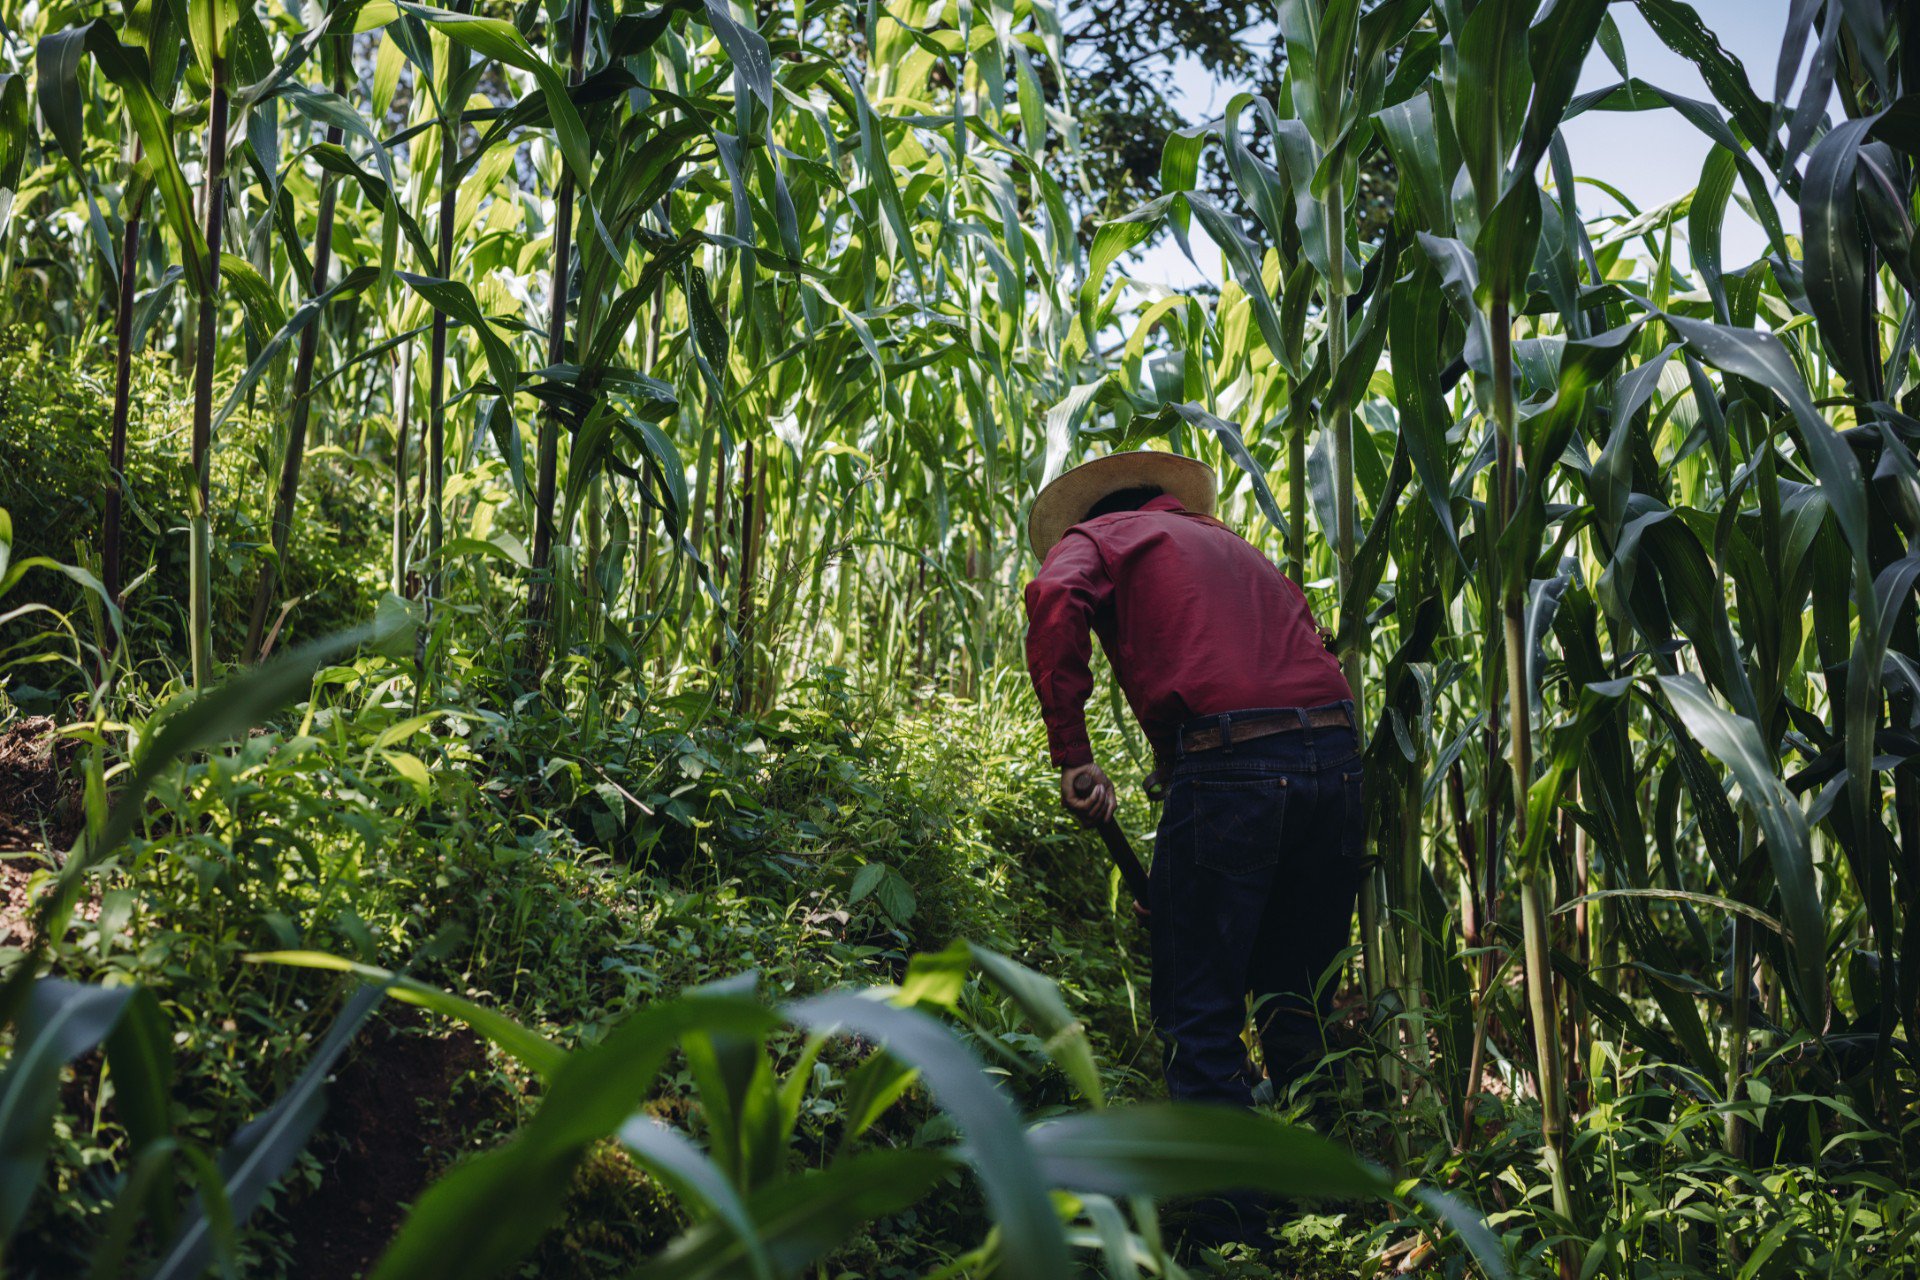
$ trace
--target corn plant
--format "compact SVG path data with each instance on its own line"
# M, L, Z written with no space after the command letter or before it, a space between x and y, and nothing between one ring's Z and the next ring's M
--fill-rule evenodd
M1398 411L1375 419L1396 454L1370 492L1388 573L1355 581L1343 553L1339 398L1320 401L1331 447L1333 511L1320 510L1339 570L1343 625L1385 597L1398 648L1382 656L1386 705L1371 704L1374 766L1406 780L1400 801L1377 816L1380 854L1451 844L1460 861L1474 995L1444 1047L1469 1046L1464 1061L1431 1063L1423 1081L1452 1095L1464 1148L1481 1082L1496 965L1487 930L1512 902L1555 1214L1582 1219L1567 1143L1586 1019L1677 1058L1721 1091L1731 1150L1744 1149L1739 1098L1763 1001L1811 1042L1858 1064L1847 1023L1892 1027L1886 986L1848 1016L1834 1007L1828 948L1839 879L1889 886L1896 837L1882 814L1912 825L1896 765L1890 808L1869 746L1884 714L1908 723L1907 662L1887 657L1912 627L1911 521L1913 445L1888 396L1909 374L1903 255L1912 187L1900 129L1880 113L1899 98L1895 19L1804 7L1788 23L1789 49L1815 51L1798 105L1788 58L1771 106L1684 4L1640 5L1657 35L1700 66L1720 105L1687 100L1636 79L1575 99L1579 67L1610 38L1606 6L1487 3L1302 8L1287 22L1295 66L1336 75L1324 39L1363 50L1368 23L1394 26L1400 63L1369 112L1344 145L1387 147L1399 171L1397 230L1367 264L1398 276L1386 313L1389 373L1355 388ZM1250 388L1237 415L1250 449L1284 392L1250 381L1244 334L1271 329L1269 387L1301 376L1283 316L1314 303L1275 285L1327 204L1305 200L1243 146L1238 101L1217 131L1230 173L1270 239L1264 248L1231 223L1217 233L1239 290L1224 292L1206 339L1215 384ZM1692 204L1633 216L1599 234L1579 216L1561 121L1588 110L1672 110L1715 143ZM1410 1037L1450 983L1418 967L1447 924L1430 889L1436 866L1414 857L1386 881L1388 913L1404 930L1366 930L1371 966L1389 966ZM1601 953L1689 967L1651 912L1659 901L1681 902L1695 941L1710 941L1695 907L1726 913L1725 951L1695 951L1723 976L1686 994L1588 967ZM1737 183L1751 195L1774 252L1739 272L1725 267L1720 230ZM1272 135L1304 149L1326 104L1294 74L1290 103L1256 104ZM1799 198L1804 240L1788 242L1765 192L1770 180ZM1683 791L1707 862L1690 866L1674 855ZM1345 332L1338 285L1318 290L1329 342ZM1672 760L1674 784L1642 796L1638 780L1658 761ZM1857 1082L1879 1094L1893 1079L1882 1050ZM1658 1006L1672 1040L1630 1011L1635 994ZM1815 867L1817 822L1846 866ZM1697 1006L1703 995L1728 1032L1715 1050ZM1853 118L1831 125L1821 115L1837 85ZM1693 249L1690 281L1674 249L1682 217ZM1810 811L1795 796L1817 777L1830 788ZM1471 400L1448 395L1453 368L1470 373ZM1435 811L1444 787L1460 796L1456 822ZM1337 193L1331 164L1315 159L1318 188ZM1582 928L1572 940L1553 921L1571 910ZM1645 278L1628 275L1632 249L1645 248ZM1738 811L1725 793L1715 761L1737 785Z

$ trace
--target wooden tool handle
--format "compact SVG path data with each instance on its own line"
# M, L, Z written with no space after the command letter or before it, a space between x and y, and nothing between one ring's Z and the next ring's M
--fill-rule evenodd
M1098 831L1112 858L1117 865L1128 888L1137 903L1144 905L1148 899L1148 875L1124 832L1115 820L1110 819L1099 824ZM1094 784L1091 775L1082 773L1075 780L1073 787L1075 798L1084 799L1093 792Z

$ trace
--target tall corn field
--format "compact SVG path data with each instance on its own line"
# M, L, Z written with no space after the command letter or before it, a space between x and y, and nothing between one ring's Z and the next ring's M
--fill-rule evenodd
M188 800L222 784L216 745L304 698L297 737L346 760L327 797L392 778L405 814L458 812L444 771L573 774L643 826L682 798L627 774L644 725L773 724L824 687L859 691L853 725L956 701L1011 735L1029 501L1068 465L1113 448L1171 447L1217 468L1225 517L1306 587L1363 713L1371 868L1342 985L1358 1031L1328 1077L1375 1119L1321 1140L1253 1117L1213 1126L1125 1102L1046 979L983 947L899 962L888 978L924 994L973 965L1056 1056L1075 1115L1031 1130L898 1007L838 995L769 1005L720 987L647 1007L595 1045L527 1029L376 939L354 960L304 916L248 948L339 971L471 1025L548 1098L507 1143L454 1168L418 1201L378 1274L479 1274L530 1254L593 1143L614 1137L692 1216L649 1274L792 1275L965 1164L979 1180L991 1235L869 1275L1175 1275L1150 1200L1198 1188L1178 1138L1285 1191L1371 1197L1376 1267L1555 1276L1912 1274L1920 1211L1908 1203L1920 1020L1920 470L1916 340L1920 18L1884 0L1791 0L1779 66L1743 67L1683 0L1276 0L1285 83L1167 141L1156 199L1094 214L1056 0L521 5L173 0L94 6L0 1L0 269L8 329L89 378L84 422L63 437L100 479L92 523L12 521L13 568L0 558L0 675L56 689L84 759L86 823L53 862L0 1005L16 1032L0 1097L49 1098L60 1064L106 1042L111 1074L166 1092L151 1009L61 952L113 876L159 874L128 852L251 829ZM144 1152L192 1145L157 1121L114 1147L115 1192L99 1256L189 1276L219 1261L272 1180ZM918 1075L971 1145L937 1160L906 1139L781 1175L806 1085L835 1029L897 1048L847 1072L848 1144ZM1660 206L1590 217L1568 120L1649 111L1711 144L1694 189ZM623 1052L650 1081L680 1035L712 1120L701 1152L609 1084ZM1140 247L1200 230L1219 253L1220 289L1175 293L1128 276ZM0 1115L0 1235L20 1228L46 1159L40 1120ZM1629 8L1709 86L1699 101L1635 76L1615 22ZM445 752L538 707L575 753ZM366 1011L350 1005L273 1116L299 1115ZM890 852L861 863L845 907L913 887ZM377 723L319 710L329 681L381 699ZM1394 175L1392 222L1371 235L1361 172ZM1724 250L1730 217L1757 220L1767 251L1743 264ZM234 1149L293 1162L313 1123ZM753 792L771 776L744 754L711 766ZM325 635L372 615L379 658ZM1015 950L1043 973L1050 956L1021 920ZM1102 731L1116 761L1142 750L1117 724ZM1582 71L1605 63L1617 82L1577 94ZM797 1029L804 1059L766 1066Z

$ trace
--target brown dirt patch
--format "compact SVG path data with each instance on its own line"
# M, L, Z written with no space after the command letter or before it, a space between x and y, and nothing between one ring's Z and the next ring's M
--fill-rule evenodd
M357 1051L328 1087L328 1108L314 1145L324 1173L321 1185L286 1210L292 1240L290 1280L343 1280L369 1271L400 1226L407 1208L459 1152L470 1147L473 1130L501 1109L502 1099L488 1097L483 1085L488 1066L484 1042L464 1026L443 1037L426 1034L427 1018L410 1006L390 1005L386 1017L368 1026Z
M30 941L33 904L29 896L29 884L40 865L33 857L0 857L0 947L26 947Z
M79 745L74 739L55 737L52 717L34 716L19 719L0 729L0 851L68 848L84 827L83 792L74 762Z

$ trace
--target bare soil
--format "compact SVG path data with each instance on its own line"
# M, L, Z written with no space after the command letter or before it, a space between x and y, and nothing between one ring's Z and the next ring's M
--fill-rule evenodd
M471 1150L474 1131L503 1108L505 1099L486 1090L487 1058L483 1041L464 1026L445 1036L427 1034L427 1019L415 1008L390 1004L386 1016L367 1027L357 1051L328 1087L328 1109L312 1148L323 1164L323 1183L286 1211L292 1242L291 1280L346 1280L369 1271L399 1228L412 1201L464 1150Z
M83 795L77 768L73 768L79 744L72 739L55 737L52 717L38 716L21 718L0 729L0 851L67 849L84 827Z
M27 888L38 864L30 857L0 857L0 947L24 947L30 942L32 907Z

